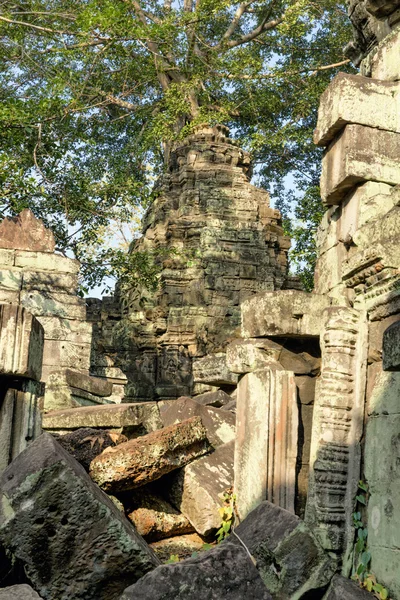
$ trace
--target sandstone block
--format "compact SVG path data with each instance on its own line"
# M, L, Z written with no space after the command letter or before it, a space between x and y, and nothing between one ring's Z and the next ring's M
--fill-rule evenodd
M7 249L1 249L0 247L0 264L2 267L5 266L12 266L14 265L15 257L15 250Z
M264 367L278 360L283 346L270 340L238 340L229 344L227 348L227 363L230 370L235 373L240 374L248 373Z
M144 541L103 492L93 483L80 465L48 434L43 434L5 470L0 479L1 500L0 517L0 543L23 562L28 577L40 595L49 600L117 600L129 579L133 583L158 564L158 560Z
M33 315L23 308L16 305L0 304L0 374L21 376L30 378L39 381L41 377L44 337L43 328L39 322Z
M330 580L336 569L335 558L326 555L314 537L312 531L308 529L303 521L293 514L277 506L265 501L258 506L237 526L235 531L257 562L257 568L265 584L274 599L290 598L294 600L300 599L308 592L316 595L321 592ZM234 536L230 536L228 542L237 545L241 543Z
M54 235L50 229L46 229L42 221L36 218L30 209L25 209L18 215L14 217L6 217L0 224L0 247L5 248L43 252L50 253L54 252L55 246Z
M70 369L66 369L65 374L67 383L71 386L88 392L95 395L104 397L112 395L112 383L103 378L92 377L84 374L78 371L74 371Z
M22 282L22 289L30 291L35 290L46 291L50 292L55 291L72 294L75 293L78 287L78 275L71 273L59 273L44 271L45 272L35 271L29 271L25 270L21 270Z
M161 428L163 426L159 416L159 411L156 402L147 402L143 403L124 404L114 405L106 405L94 407L82 407L71 409L51 411L43 415L43 428L55 432L73 430L88 427L92 428L113 429L127 428L133 431L143 429L148 432Z
M160 496L151 493L143 489L133 499L133 506L130 507L128 518L135 526L139 534L146 538L147 541L156 541L162 539L194 532L194 529L186 517Z
M126 437L121 435L103 430L88 428L81 428L56 438L59 444L70 454L84 467L86 471L89 471L90 464L94 458L103 452L107 447L113 447L117 444L127 441Z
M400 40L400 30L397 28L381 42L373 55L369 58L371 78L388 81L395 81L400 80L400 68L398 52Z
M61 273L69 273L76 274L79 272L80 266L79 261L65 257L60 255L41 252L16 250L15 255L15 266L24 268L31 271L55 271Z
M321 365L321 358L313 356L307 352L294 352L284 347L281 352L279 359L279 362L284 369L288 371L292 371L295 375L307 375L311 374L315 375L319 373Z
M159 567L153 573L149 574L136 584L126 589L120 600L175 600L228 600L271 600L271 596L262 581L256 569L250 560L244 548L226 544L207 552L201 553L198 557L189 559L179 563Z
M327 146L347 124L356 124L388 131L400 133L400 83L385 82L346 73L339 73L331 82L329 86L322 96L320 102L317 127L314 133L314 142L321 146Z
M367 0L366 7L367 11L376 17L381 18L389 15L394 12L398 8L400 8L400 0Z
M192 557L193 553L197 553L203 549L204 541L198 534L194 533L190 534L186 534L163 539L149 544L163 564L168 561L172 555L179 556L180 560Z
M252 338L274 336L319 336L322 311L330 305L330 301L326 296L295 290L282 290L273 292L265 292L254 296L242 304L242 338Z
M371 594L361 588L353 581L339 575L335 575L332 580L331 584L323 600L371 600Z
M199 404L194 399L183 397L176 400L160 403L160 417L165 427L175 424L196 416L200 417L203 424L207 432L207 437L215 448L234 439L235 435L235 417L226 411L216 408Z
M383 369L386 371L400 371L400 322L396 322L385 330L383 338Z
M194 397L193 400L198 403L204 406L211 406L216 408L220 408L232 401L231 397L226 393L222 390L218 390L215 392L207 392Z
M234 475L233 471L234 449L234 442L229 442L216 449L213 453L194 461L179 471L170 476L166 492L168 499L180 512L184 514L199 534L206 537L214 534L221 524L221 518L219 511L223 503L220 495L232 488Z
M308 405L312 404L314 401L315 395L316 377L304 376L295 376L295 382L298 390L298 394L301 404Z
M71 368L80 369L88 371L90 366L90 360L91 348L90 344L77 344L66 341L51 340L45 339L43 357L43 365L48 366L53 366L56 370L64 367Z
M75 319L62 318L54 315L41 315L37 318L43 326L46 339L50 340L69 341L70 343L81 344L91 344L92 340L92 324L87 322Z
M269 367L262 370L247 374L239 381L237 404L237 429L235 445L235 477L234 488L237 498L237 508L240 518L243 518L261 502L267 498L272 502L294 512L298 434L298 420L297 393L293 373L281 370L276 367Z
M0 288L0 303L9 304L19 304L20 297L20 293L18 291Z
M157 479L173 470L181 467L210 450L206 432L199 417L194 417L181 423L173 425L119 445L115 448L110 448L92 461L90 468L90 475L95 482L106 491L111 492L134 489Z
M219 353L221 354L211 355L193 361L193 378L195 383L203 383L213 385L222 385L227 384L236 385L238 380L238 376L230 371L227 365L225 353Z
M4 588L0 588L0 600L40 600L39 596L29 585L24 584L20 585L16 585Z
M69 319L76 319L84 321L86 317L86 308L85 301L77 296L67 294L58 292L54 292L22 291L20 295L20 303L31 312L35 315L40 316L56 316Z
M0 288L4 290L17 291L21 290L22 284L22 269L1 269L0 274Z
M321 193L323 201L328 205L340 204L348 192L361 183L368 181L376 181L393 185L400 184L400 169L398 158L400 151L400 134L389 132L359 125L347 125L343 131L330 145L323 159L323 164L321 182Z

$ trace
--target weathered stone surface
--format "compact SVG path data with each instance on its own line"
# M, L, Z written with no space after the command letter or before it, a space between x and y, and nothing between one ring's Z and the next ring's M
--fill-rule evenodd
M228 345L227 350L227 365L232 372L239 374L245 374L262 368L279 359L282 350L282 346L270 340L237 340Z
M379 18L387 16L394 12L398 8L400 8L400 0L366 0L366 7L367 11L376 17Z
M160 417L165 427L177 423L196 416L201 417L201 420L207 432L207 437L214 447L227 443L234 439L235 435L235 417L228 412L221 409L216 408L199 404L194 399L182 397L177 400L160 403Z
M317 386L314 407L312 440L310 458L310 473L306 517L306 522L312 529L324 548L342 553L345 570L353 550L354 530L352 515L358 482L360 478L360 442L363 430L364 397L366 381L367 335L368 331L365 313L344 307L333 307L326 310L322 322L321 344L322 356L322 370Z
M163 498L143 489L132 500L132 504L129 510L128 518L135 526L139 534L143 536L148 541L156 541L162 539L194 532L194 529L186 517L177 510Z
M37 319L22 307L14 305L0 305L0 374L9 375L15 375L25 377L39 381L41 377L44 337L43 328Z
M322 311L330 305L330 300L325 296L294 290L284 290L277 292L266 292L255 296L242 304L242 337L249 338L276 336L319 336Z
M221 495L232 487L234 475L233 471L234 449L234 442L230 442L219 447L212 453L191 463L179 471L170 476L168 485L166 489L166 493L171 503L181 512L185 515L198 533L206 537L214 534L221 524L221 518L219 511L223 503Z
M314 142L321 146L327 146L347 124L356 124L388 131L400 133L400 83L384 82L346 73L339 73L332 81L322 96L320 102L317 127L314 133Z
M366 0L347 0L348 10L348 14L353 26L354 40L349 43L344 50L344 53L351 59L355 66L359 65L363 58L369 55L376 45L390 33L391 27L390 16L386 19L379 19L368 11Z
M324 597L324 600L371 600L371 594L361 588L353 581L339 575L335 575L333 578L327 593Z
M66 382L71 386L88 392L95 395L106 397L112 395L112 383L106 379L93 377L84 374L80 372L67 369L65 372L66 378Z
M95 482L106 491L110 492L134 489L157 479L173 470L181 467L210 450L206 432L199 417L194 417L181 423L173 425L119 445L115 448L109 448L91 462L90 475Z
M171 556L178 556L181 560L192 557L192 554L201 551L204 545L204 541L196 532L191 534L186 534L160 540L149 544L160 560L164 563L168 561Z
M103 430L88 428L81 428L62 436L56 438L59 444L67 451L88 471L92 460L107 448L112 447L128 440L123 436Z
M201 553L198 557L174 564L161 566L138 582L125 590L120 600L184 600L199 600L200 598L210 600L271 600L271 596L266 588L244 549L230 544L225 544L205 553Z
M110 429L127 428L138 429L142 428L148 432L161 428L163 425L160 419L157 405L154 401L153 403L142 403L111 405L107 405L92 407L82 407L71 409L51 411L43 415L43 428L55 432L73 430L86 427L95 428Z
M48 271L30 271L19 269L22 277L22 289L30 291L33 290L38 290L48 292L54 291L71 294L78 289L78 275L71 273L60 273Z
M101 490L93 483L80 465L48 434L43 434L5 470L0 479L1 498L0 509L0 542L19 559L23 561L27 575L39 594L48 600L117 600L129 580L133 583L158 564L158 560L144 541Z
M316 377L304 376L295 376L295 382L297 387L299 399L302 404L308 405L313 404L315 396L315 392L316 382L317 381Z
M11 586L4 588L0 588L0 600L40 600L40 597L29 585L23 584L21 585L17 585Z
M400 371L400 322L396 322L385 331L383 337L383 369L386 371Z
M348 192L361 183L367 181L376 181L396 185L400 183L400 169L398 158L400 151L400 134L384 131L369 127L364 127L360 125L347 125L341 134L330 145L324 157L321 181L321 195L323 200L327 205L340 204Z
M370 75L374 78L379 80L392 81L400 80L400 66L398 58L398 52L400 36L400 30L396 29L380 43L374 54L370 56L368 61L369 63L367 68Z
M236 527L235 531L257 562L257 568L266 586L274 599L286 599L299 600L303 595L312 590L315 594L326 586L336 569L335 561L331 556L327 556L319 545L312 532L298 517L283 509L265 501L254 510ZM235 536L230 536L227 542L237 545L241 545Z
M15 253L15 266L25 268L30 271L53 271L61 273L71 273L75 274L79 272L80 264L78 260L68 258L55 254L39 252L31 252L16 250Z
M227 384L236 385L238 380L238 376L230 371L227 365L225 352L219 354L206 356L206 357L193 361L193 378L195 383L207 383L213 385L220 385Z
M281 370L279 366L273 366L248 374L239 381L237 405L237 430L235 446L235 477L234 488L237 499L237 511L242 519L261 502L266 499L293 512L295 499L298 423L297 392L293 373Z
M205 406L211 406L216 408L220 408L226 405L232 401L231 397L227 393L222 390L219 390L215 392L207 392L194 397L193 400L196 402Z
M86 307L84 299L72 294L67 294L56 291L49 292L32 290L33 291L22 291L20 295L20 303L36 316L49 316L54 315L62 318L84 320L86 319ZM50 255L49 256L54 257L57 255Z
M307 352L294 352L285 347L284 346L279 357L279 362L285 370L289 370L295 373L295 375L306 375L311 374L315 375L319 373L321 364L321 358L313 356Z
M27 446L30 442L40 435L41 431L41 413L40 408L42 401L43 393L43 386L39 383L28 379L13 384L16 389L4 387L4 383L0 382L0 472L2 472L12 460L18 456Z
M14 217L6 217L0 224L0 246L4 248L44 252L52 253L55 249L55 245L54 236L51 230L45 228L42 220L36 218L30 209L25 209L18 215Z

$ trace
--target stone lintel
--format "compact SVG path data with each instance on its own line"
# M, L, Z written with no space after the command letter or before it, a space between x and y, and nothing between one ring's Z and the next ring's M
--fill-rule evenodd
M327 146L347 124L357 124L398 133L400 132L400 83L385 82L347 73L339 73L332 81L322 96L320 102L317 127L314 133L314 142L321 146Z
M280 290L280 291L260 293L245 301L242 305L242 337L251 338L275 336L296 337L318 337L320 333L321 317L322 313L331 303L330 299L322 295L296 290Z
M358 185L366 181L375 181L395 185L400 184L400 166L398 158L400 154L400 134L377 129L360 125L347 125L340 135L329 146L323 159L323 164L321 182L321 194L323 202L327 205L341 204L349 192Z

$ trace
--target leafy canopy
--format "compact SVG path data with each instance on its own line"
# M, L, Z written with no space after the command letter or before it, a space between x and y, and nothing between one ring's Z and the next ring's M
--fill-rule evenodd
M344 3L330 0L248 0L240 3L230 0L3 0L0 4L0 26L3 48L0 58L0 215L13 214L28 206L54 229L60 251L72 251L82 262L87 284L96 285L105 275L129 270L125 253L109 246L109 224L130 224L151 199L154 180L161 174L173 141L188 134L194 125L205 122L226 124L254 156L259 183L269 188L279 200L280 207L291 218L291 231L301 242L297 249L297 261L313 259L312 230L319 218L318 185L320 154L311 141L319 97L332 75L348 66L341 49L349 36ZM289 209L293 198L298 207L294 216ZM288 180L293 190L285 197Z

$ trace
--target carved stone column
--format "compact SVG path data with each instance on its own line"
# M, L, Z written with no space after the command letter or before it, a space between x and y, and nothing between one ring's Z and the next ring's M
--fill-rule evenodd
M352 521L352 514L360 473L360 441L363 430L363 418L366 377L367 344L368 330L365 313L345 307L331 307L325 311L321 338L322 364L321 376L317 386L315 401L311 449L309 491L306 512L306 521L314 530L324 548L342 554L345 572L347 559L350 554L354 536Z

